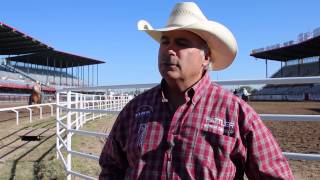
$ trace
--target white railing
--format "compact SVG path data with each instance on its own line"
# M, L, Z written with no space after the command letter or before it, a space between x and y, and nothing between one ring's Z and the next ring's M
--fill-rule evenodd
M72 170L72 156L79 156L84 157L89 159L98 160L99 156L73 150L71 144L72 146L72 138L74 134L97 137L106 138L108 134L79 130L86 122L100 118L105 115L112 113L118 113L131 99L131 97L126 95L116 96L96 95L79 93L73 92L69 90L65 92L59 91L56 95L57 100L56 121L56 131L57 139L56 141L57 157L62 160L62 162L67 173L67 179L70 180L72 175L85 179L94 179L94 178L80 173ZM66 155L62 154L62 150L64 150ZM62 95L65 98L61 98Z
M110 86L90 87L78 89L73 88L61 90L57 92L57 147L57 157L61 159L63 163L68 176L67 179L71 179L71 176L76 176L85 179L96 179L96 178L73 171L71 161L72 156L79 156L99 161L99 156L81 152L75 151L71 149L72 139L73 133L89 136L101 137L105 138L109 134L84 131L79 129L88 121L95 119L107 114L119 112L130 99L129 96L118 96L118 98L112 98L112 96L98 95L90 95L82 93L75 93L78 92L84 91L106 92L106 90L115 89L148 89L158 84L135 84L133 85L124 85ZM320 83L320 77L305 77L303 78L276 78L253 80L243 80L221 81L216 82L221 85L237 85L260 84L293 84L316 83ZM269 120L280 121L315 121L320 122L320 115L299 115L277 114L260 114L261 119L265 121ZM320 160L320 154L310 154L287 152L282 152L288 159L303 160ZM59 96L63 95L67 96L66 101L59 101ZM63 155L61 151L63 147L67 152L66 159ZM61 115L61 111L66 111L65 115ZM64 132L67 137L61 137ZM104 98L109 96L109 99ZM88 118L87 115L91 115Z
M48 103L44 104L37 104L24 106L20 106L5 108L0 108L0 112L6 112L11 111L16 113L16 124L19 125L19 111L22 110L28 110L29 112L29 121L31 124L32 120L32 108L38 108L40 112L39 113L40 119L42 119L43 115L43 107L48 106L50 107L51 112L51 116L53 116L53 106L57 103Z

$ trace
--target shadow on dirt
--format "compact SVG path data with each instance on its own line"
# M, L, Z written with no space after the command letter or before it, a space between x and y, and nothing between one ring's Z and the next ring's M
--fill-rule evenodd
M0 142L6 140L6 143L1 144L0 149L1 150L6 153L0 155L0 159L5 159L9 158L12 163L11 167L9 172L10 172L8 179L12 180L16 179L17 168L20 162L33 162L33 169L34 179L39 179L37 176L40 170L42 170L38 168L41 162L55 147L55 143L41 147L45 143L51 141L55 136L55 121L47 121L41 122L28 126L21 128L5 136L0 138ZM39 136L42 136L43 138L35 144L31 143L33 141L23 141L18 137L17 139L18 133L23 136L32 133L38 129L42 129L44 130L39 132ZM29 160L25 160L26 157ZM30 157L32 157L30 161ZM27 129L30 128L30 130Z
M308 109L317 113L320 113L320 108L310 108Z

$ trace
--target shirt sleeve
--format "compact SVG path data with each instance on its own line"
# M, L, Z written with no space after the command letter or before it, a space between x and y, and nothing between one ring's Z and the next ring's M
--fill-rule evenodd
M101 168L101 172L99 176L99 180L110 179L124 179L125 173L128 166L128 164L125 152L122 151L122 148L121 143L119 139L121 130L120 129L120 120L119 116L116 121L110 133L104 146L100 156L99 163Z
M294 179L289 165L278 144L270 131L264 124L260 118L257 114L252 108L248 107L247 113L248 117L246 117L248 127L245 139L245 143L247 147L247 159L245 163L245 173L249 179L280 179L289 180Z

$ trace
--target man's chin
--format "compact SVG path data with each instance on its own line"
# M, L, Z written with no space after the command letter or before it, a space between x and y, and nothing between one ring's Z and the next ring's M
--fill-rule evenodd
M166 73L165 71L163 78L164 76L164 79L172 81L177 80L180 78L180 74L176 72L168 71Z

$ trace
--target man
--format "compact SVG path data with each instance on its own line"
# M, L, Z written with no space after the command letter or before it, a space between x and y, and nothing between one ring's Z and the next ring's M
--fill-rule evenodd
M32 88L32 92L30 96L29 95L29 100L28 104L31 105L32 105L32 103L36 104L40 104L44 101L42 101L43 95L41 85L42 84L38 81L36 81L36 82Z
M33 87L33 91L40 94L41 92L41 85L39 81L36 81L35 85Z
M102 168L100 179L243 179L244 172L249 179L293 179L289 166L278 145L270 132L262 122L256 112L243 101L218 85L210 81L209 74L210 65L213 70L223 69L230 65L235 57L237 49L236 41L230 31L221 24L207 20L195 3L190 2L186 3L178 3L171 14L166 28L160 29L153 29L150 24L143 20L138 23L138 29L146 32L160 44L158 59L159 72L163 78L161 84L135 97L120 113L114 125L105 145L100 158L100 164Z

